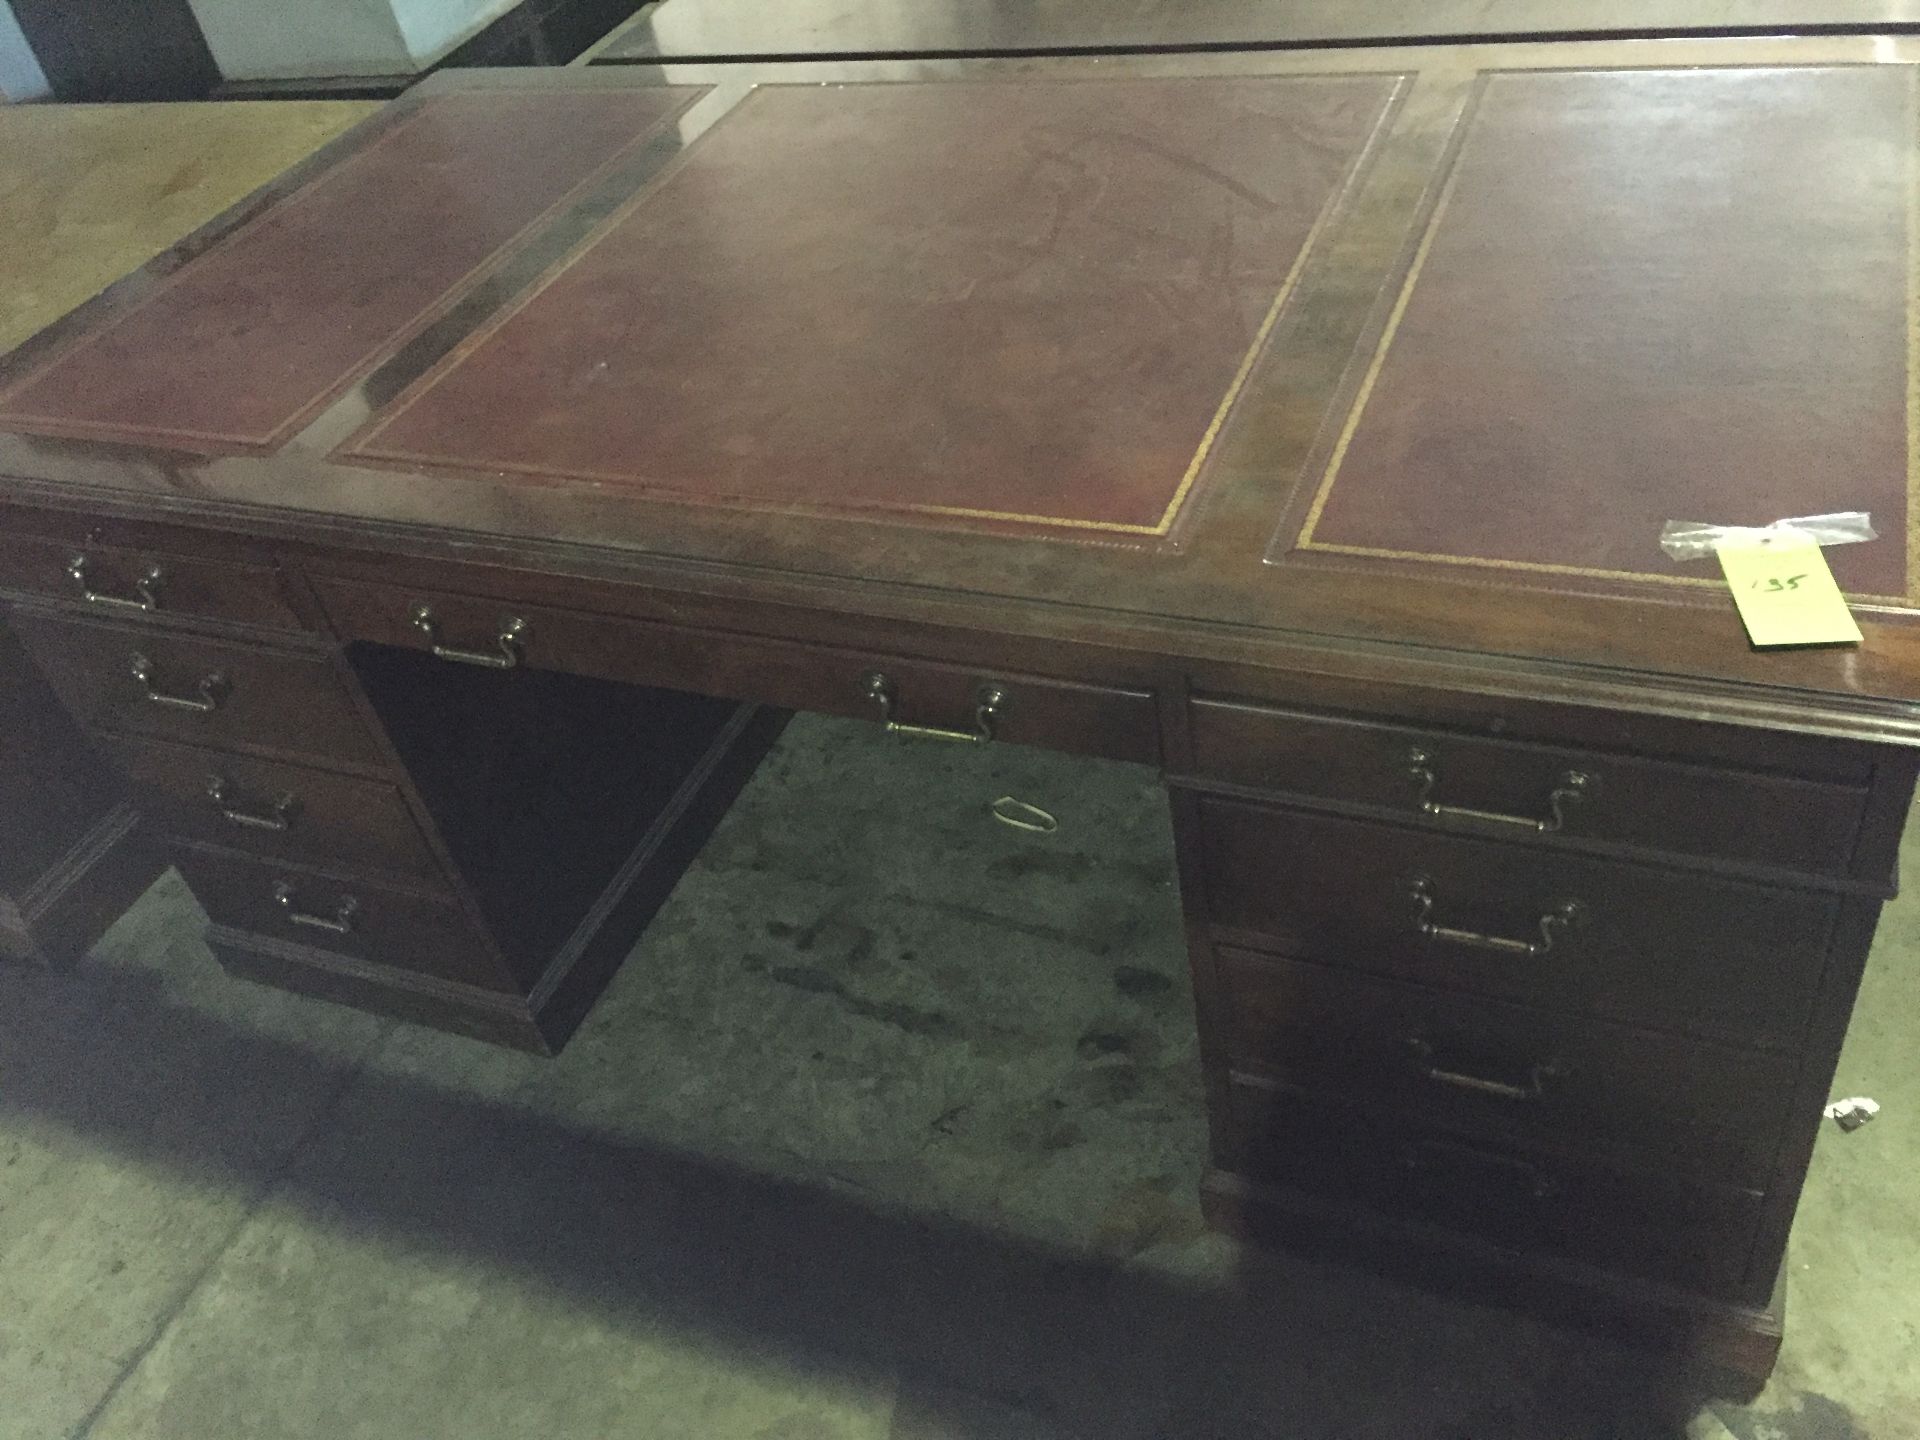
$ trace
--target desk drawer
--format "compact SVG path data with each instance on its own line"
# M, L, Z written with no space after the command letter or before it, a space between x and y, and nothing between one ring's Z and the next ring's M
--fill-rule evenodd
M988 689L1001 693L989 722L994 739L1151 764L1160 761L1155 699L1148 693L737 634L696 630L629 619L322 577L314 585L339 636L416 649L453 648L471 661L498 666L514 663L807 711L878 719L884 708L901 723L973 733ZM422 605L429 611L426 626L415 619Z
M1212 920L1224 939L1303 958L1578 1014L1590 1014L1744 1044L1796 1051L1802 1041L1840 902L1831 896L1495 842L1204 797L1199 805L1205 885Z
M1195 700L1190 711L1198 775L1301 796L1381 806L1428 817L1466 833L1512 837L1560 835L1837 875L1849 874L1867 803L1867 788L1765 773L1489 739L1215 700Z
M1647 1163L1661 1157L1696 1180L1765 1188L1798 1069L1794 1057L1722 1046L1354 975L1349 972L1222 948L1216 955L1226 1020L1225 1044L1235 1068L1443 1125L1453 1131L1500 1141L1538 1139Z
M1466 1234L1515 1250L1561 1256L1709 1292L1726 1292L1741 1285L1763 1198L1755 1189L1694 1184L1665 1172L1626 1171L1521 1146L1481 1142L1352 1103L1341 1096L1309 1093L1242 1077L1232 1085L1230 1103L1239 1163L1247 1175L1388 1215Z
M152 740L105 738L102 745L147 797L146 805L161 825L180 837L243 850L262 857L439 883L442 873L399 792L388 784L292 765Z
M188 845L172 857L214 923L406 972L504 991L516 989L493 950L450 898L432 898Z
M128 619L138 615L216 620L283 629L303 628L284 597L278 570L268 561L245 562L144 547L127 547L0 529L0 590L75 603L105 615Z
M150 630L142 627L16 613L9 621L69 710L84 722L106 731L349 762L374 763L378 753L329 657Z

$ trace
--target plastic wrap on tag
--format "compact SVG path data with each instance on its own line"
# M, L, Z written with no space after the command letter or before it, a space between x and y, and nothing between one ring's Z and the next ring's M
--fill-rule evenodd
M1823 1109L1825 1117L1834 1120L1842 1130L1850 1133L1876 1118L1881 1108L1876 1101L1868 1097L1848 1097L1831 1103Z
M1667 521L1660 536L1661 549L1673 560L1684 561L1706 557L1729 545L1749 545L1789 539L1827 546L1862 542L1879 538L1867 512L1838 512L1782 519L1762 527L1716 525L1702 522Z

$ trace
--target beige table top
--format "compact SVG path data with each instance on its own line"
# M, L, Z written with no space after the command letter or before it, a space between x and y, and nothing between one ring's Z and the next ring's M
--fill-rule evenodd
M379 107L363 102L250 102L164 105L0 106L0 352L4 352L163 250Z

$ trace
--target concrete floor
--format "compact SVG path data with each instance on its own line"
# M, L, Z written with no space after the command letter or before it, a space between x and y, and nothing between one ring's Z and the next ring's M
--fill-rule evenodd
M1828 1130L1795 1237L1788 1345L1775 1381L1754 1406L1699 1405L1668 1394L1644 1356L1317 1262L1248 1252L1203 1230L1193 1194L1205 1142L1167 822L1153 773L1026 752L900 744L859 725L797 720L563 1057L526 1058L225 979L197 938L198 911L176 879L164 882L73 972L0 971L0 1440L481 1440L533 1437L753 1440L1278 1437L1282 1440L1909 1440L1920 1435L1920 1043L1920 900L1889 909L1836 1092L1878 1097L1883 1118L1851 1136ZM1006 792L1057 812L1058 835L1029 836L991 822L983 807Z

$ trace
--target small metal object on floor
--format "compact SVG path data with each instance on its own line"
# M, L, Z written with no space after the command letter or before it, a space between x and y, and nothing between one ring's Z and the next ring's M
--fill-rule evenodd
M1059 821L1050 812L1010 795L1003 795L990 803L989 812L998 821L1013 828L1034 833L1053 834L1059 829Z

